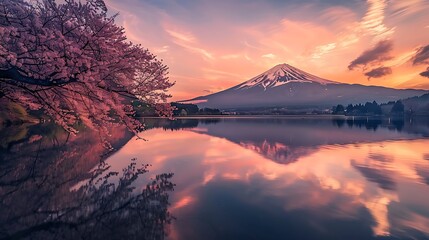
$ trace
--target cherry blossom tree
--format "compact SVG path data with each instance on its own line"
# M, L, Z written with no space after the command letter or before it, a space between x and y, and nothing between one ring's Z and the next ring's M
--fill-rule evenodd
M77 133L75 123L80 120L88 126L107 132L111 123L125 124L130 130L137 132L142 125L133 118L132 100L138 100L155 106L160 114L170 114L171 110L166 100L171 96L166 92L172 85L167 76L167 67L146 49L127 40L124 29L115 23L115 16L108 15L106 6L102 0L88 0L84 1L68 0L58 3L54 0L0 0L0 98L7 98L32 110L41 109L63 128L72 133Z

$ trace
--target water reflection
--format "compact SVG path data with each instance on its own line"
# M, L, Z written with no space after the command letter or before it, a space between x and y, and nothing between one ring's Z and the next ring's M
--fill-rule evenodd
M177 186L172 196L172 205L170 209L177 220L173 222L169 239L389 239L429 239L429 187L428 183L429 163L427 159L429 142L428 136L429 122L403 121L402 127L387 119L372 125L365 125L366 119L358 124L349 124L347 118L343 126L338 128L337 120L329 119L294 118L264 119L218 119L216 124L203 122L196 119L185 119L194 126L181 128L178 123L173 127L167 122L147 123L155 128L142 133L148 142L130 141L118 152L108 160L114 170L124 167L117 159L124 159L137 154L138 158L151 159L155 172L175 172L175 182ZM178 131L170 132L171 127Z
M107 153L100 141L97 133L81 128L81 134L75 137L70 136L54 125L36 126L21 125L0 130L1 145L0 150L0 239L165 239L167 225L171 222L172 217L168 211L169 195L175 185L171 182L172 174L158 174L149 182L134 184L148 174L148 166L130 158L121 160L124 168L112 170L110 165L102 161L102 156ZM124 145L132 136L121 128L112 130L111 143L117 147Z
M362 128L364 127L368 130L372 130L376 131L379 127L386 127L390 129L390 130L394 130L401 131L403 128L405 124L406 119L402 118L394 118L390 119L363 117L350 117L346 118L337 118L332 120L335 125L339 128L345 127L346 123L349 128L356 127ZM384 119L387 122L383 122Z
M175 121L163 120L159 121L154 119L148 123L148 126L174 130L188 130L218 137L225 138L246 148L254 151L273 161L286 164L295 161L300 157L314 152L318 147L323 145L348 144L362 142L371 142L388 140L411 139L418 137L429 136L429 121L422 120L416 121L411 125L408 121L404 130L405 121L402 119L374 119L351 117L349 119L339 118L327 118L323 119L313 118L250 118L190 119L179 119ZM375 131L378 129L377 135L370 131L365 131L365 129ZM347 121L348 127L343 129Z

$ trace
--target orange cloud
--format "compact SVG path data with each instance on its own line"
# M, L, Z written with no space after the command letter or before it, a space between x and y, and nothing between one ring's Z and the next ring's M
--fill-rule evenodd
M321 6L304 2L290 6L271 6L269 2L252 2L245 6L235 2L214 2L194 3L186 7L173 2L168 4L131 0L118 1L106 0L112 12L120 11L118 23L124 26L127 35L133 42L140 43L156 54L169 66L172 80L177 82L171 90L174 100L183 100L206 94L205 90L218 91L238 84L259 74L277 64L285 62L321 77L341 82L380 85L390 87L413 87L418 86L428 88L427 79L419 75L425 68L409 64L407 58L417 47L427 45L427 16L429 9L429 3L424 0L396 1L378 0L359 1L356 7L348 6L348 2ZM389 39L394 43L393 58L385 63L392 68L392 74L384 78L368 81L364 75L347 70L347 65L370 46L383 39ZM234 14L230 14L223 9L227 8L234 10Z

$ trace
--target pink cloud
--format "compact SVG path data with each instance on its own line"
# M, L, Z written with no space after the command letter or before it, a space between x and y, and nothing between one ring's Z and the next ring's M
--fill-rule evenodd
M367 83L365 76L347 71L347 64L379 40L388 38L395 42L395 48L392 53L393 74L388 76L393 81L377 80L377 84L391 87L400 86L412 86L423 81L416 67L408 66L403 60L403 56L419 46L427 44L427 23L426 18L429 4L422 0L398 1L370 0L360 3L358 10L345 5L333 5L321 8L313 4L290 5L282 11L264 1L250 1L246 6L231 2L200 1L189 6L181 5L173 1L164 6L142 1L132 0L117 1L107 0L108 7L114 12L121 12L117 22L124 26L129 39L142 44L164 61L169 66L172 80L177 82L171 90L174 100L188 99L205 93L204 90L217 91L240 83L266 70L276 64L285 62L324 78L342 82Z

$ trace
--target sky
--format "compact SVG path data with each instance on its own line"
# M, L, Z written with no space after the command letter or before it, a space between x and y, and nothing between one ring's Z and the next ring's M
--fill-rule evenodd
M429 0L215 0L105 0L110 11L120 13L115 22L124 27L129 40L140 44L151 51L169 67L169 78L176 84L170 90L173 101L184 100L220 91L236 85L253 77L281 63L286 63L317 76L339 82L402 88L416 88L429 89Z

